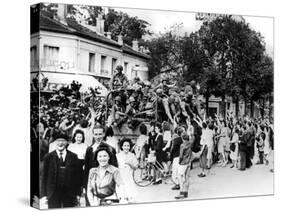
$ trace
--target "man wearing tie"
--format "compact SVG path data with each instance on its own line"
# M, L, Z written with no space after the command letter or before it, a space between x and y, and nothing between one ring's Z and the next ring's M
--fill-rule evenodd
M49 208L53 208L74 207L77 203L81 194L81 186L79 180L81 176L77 176L80 174L79 169L79 162L76 154L66 150L67 142L68 137L64 134L59 134L54 142L55 142L56 149L46 155L44 159L43 166L41 185L41 201L47 203Z

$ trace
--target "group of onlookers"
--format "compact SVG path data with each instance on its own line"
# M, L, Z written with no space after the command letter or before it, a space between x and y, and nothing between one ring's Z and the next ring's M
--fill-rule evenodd
M153 156L164 171L156 170L151 176L154 185L161 184L163 176L171 176L174 183L172 190L178 190L179 194L174 197L178 199L183 199L188 197L191 170L195 165L194 161L198 158L201 171L197 176L201 178L208 176L209 171L215 164L222 167L236 168L244 171L255 163L268 165L273 173L273 154L274 150L273 139L273 125L267 121L242 118L237 119L232 116L228 116L224 119L218 117L206 118L206 112L198 99L199 85L193 82L181 89L169 84L167 79L163 79L158 85L153 87L150 83L144 83L136 78L129 89L127 80L122 71L122 67L118 66L111 83L113 90L108 120L105 120L103 108L106 106L100 101L95 103L93 98L87 102L78 98L79 94L67 94L61 91L57 94L50 97L41 96L40 114L35 113L38 108L32 110L31 128L32 142L40 141L40 176L41 206L51 208L66 207L103 205L109 202L132 203L137 201L137 192L136 185L133 179L133 171L144 164L147 158ZM124 124L138 132L138 137L134 140L127 138L118 139L113 132L119 131ZM156 107L156 112L151 116Z

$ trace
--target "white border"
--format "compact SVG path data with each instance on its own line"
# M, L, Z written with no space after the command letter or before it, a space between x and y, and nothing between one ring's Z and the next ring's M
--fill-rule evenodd
M29 118L29 47L30 40L29 29L29 5L39 1L23 1L9 0L1 3L1 46L0 50L1 56L1 81L0 85L1 95L1 114L0 118L1 128L1 158L0 203L1 211L31 211L35 210L28 206L29 202L29 130L28 126ZM72 0L50 1L52 2L71 3L92 4L97 5L156 9L221 13L250 15L275 16L275 109L275 155L277 155L275 166L277 169L275 173L275 196L206 200L181 202L165 203L143 204L127 206L107 207L80 209L67 209L67 211L90 211L92 210L105 212L114 210L119 211L154 211L158 210L173 211L225 211L229 212L234 211L274 211L280 198L279 163L280 154L276 153L280 148L278 141L280 129L279 116L279 97L280 62L276 59L280 57L280 13L278 4L271 0L263 1L250 1L240 0L230 1L216 0L208 1L197 0L193 1L179 0L168 1L168 0L157 1L145 0L140 1L120 0L79 0L79 2Z

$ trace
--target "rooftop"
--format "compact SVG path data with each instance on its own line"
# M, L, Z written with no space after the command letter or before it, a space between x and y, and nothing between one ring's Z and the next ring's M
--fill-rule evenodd
M40 26L40 30L44 30L49 31L62 33L75 35L81 37L91 40L100 42L104 44L113 46L119 48L125 53L129 54L146 59L150 59L150 56L146 54L139 51L134 50L132 47L126 44L120 45L117 41L110 39L105 36L100 35L93 31L92 31L86 27L85 27L80 24L75 20L71 18L66 18L67 25L60 22L50 17L42 11L41 11L39 20ZM36 31L32 30L30 30L34 33Z

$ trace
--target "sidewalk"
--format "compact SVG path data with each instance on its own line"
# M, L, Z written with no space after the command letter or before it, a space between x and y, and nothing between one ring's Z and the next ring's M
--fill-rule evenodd
M228 166L224 167L219 167L215 164L205 178L200 178L196 175L200 173L200 168L198 167L198 163L194 163L194 168L191 172L191 181L188 200L212 198L239 197L243 196L266 195L273 194L273 187L274 173L270 172L268 166L262 165L255 165L248 169L244 171L240 171L236 169L232 169ZM144 202L175 201L174 196L178 195L178 191L174 191L170 189L173 185L163 184L158 185L151 185L147 187L138 187L138 195L137 199L139 203Z

